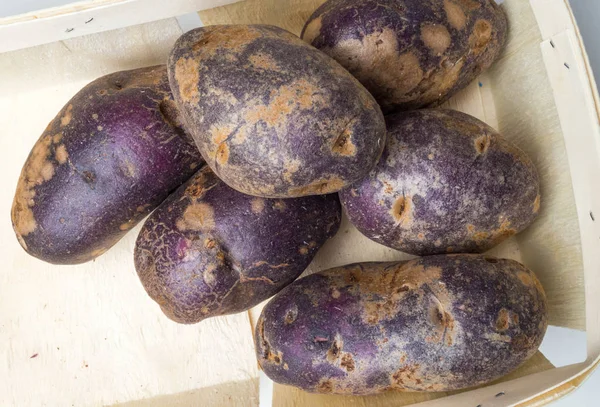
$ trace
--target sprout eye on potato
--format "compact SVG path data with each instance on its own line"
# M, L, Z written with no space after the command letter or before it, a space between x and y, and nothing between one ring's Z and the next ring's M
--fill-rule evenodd
M245 195L234 190L216 177L209 168L205 167L165 201L148 219L140 232L135 249L135 265L143 286L168 317L177 322L191 324L213 316L242 312L269 298L294 280L306 269L321 246L337 232L341 218L341 208L337 195L315 196L292 199L267 199Z
M233 188L245 194L273 198L286 198L333 193L363 178L379 159L385 140L385 123L380 108L367 90L338 63L285 30L271 26L234 26L203 27L186 33L177 41L169 60L169 74L174 96L185 117L190 131L207 163L220 178Z
M304 40L331 56L356 76L375 97L386 113L397 110L407 110L440 104L472 81L492 64L499 55L506 41L507 31L507 20L504 11L492 0L329 0L316 10L305 25L302 35Z
M18 183L11 214L13 226L20 243L28 253L45 261L57 264L77 264L92 260L106 251L200 168L203 161L191 138L182 128L180 114L170 93L166 65L114 73L95 80L74 96L49 125L33 148L24 166Z
M276 382L297 387L310 392L355 395L378 394L389 390L412 391L447 391L467 388L488 383L514 370L536 353L547 327L547 306L545 294L536 276L522 265L514 261L474 255L441 255L397 263L365 263L330 269L298 280L284 289L265 306L258 321L255 338L257 357L264 372Z
M539 213L541 200L537 172L531 160L524 152L502 137L488 125L466 114L449 110L431 109L396 114L387 117L388 139L382 158L368 177L340 193L341 200L350 221L366 236L383 245L415 255L426 255L450 253L477 253L487 251L511 236L522 231L534 221Z

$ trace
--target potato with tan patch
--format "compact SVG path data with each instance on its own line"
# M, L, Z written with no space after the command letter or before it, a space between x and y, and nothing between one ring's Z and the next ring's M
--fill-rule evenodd
M547 304L544 290L534 274L519 262L475 255L441 255L397 263L365 263L330 269L298 280L283 290L266 305L258 321L255 338L257 357L264 372L275 382L298 387L308 392L350 395L369 395L393 390L427 392L459 390L488 383L513 371L534 355L541 343L547 327Z
M341 218L341 207L336 194L283 200L258 198L239 193L217 178L209 168L205 167L164 202L144 224L135 246L135 266L142 283L151 298L157 302L168 317L179 323L193 324L210 317L242 312L269 298L294 280L304 271L323 244L337 232Z
M306 24L302 34L303 39L334 58L360 80L363 85L374 95L385 112L414 109L430 105L439 105L466 86L497 59L506 41L508 24L505 14L495 0L329 0L314 12Z
M374 99L363 86L335 61L285 30L272 26L250 25L204 27L186 33L177 42L168 63L172 90L200 150L207 162L216 174L231 187L245 194L274 198L284 198L333 193L364 177L379 159L385 140L385 124L381 110Z
M48 126L33 148L24 166L18 183L11 214L13 226L20 243L28 253L42 260L56 264L77 264L89 261L103 254L166 198L173 191L195 173L203 161L191 138L183 129L180 116L170 91L165 65L114 73L95 80L75 95Z
M452 253L479 253L489 250L511 236L524 230L537 218L541 202L539 182L537 172L530 158L521 150L489 126L470 115L450 110L432 109L395 114L387 117L388 139L382 158L367 178L340 192L340 197L349 219L364 235L381 244L405 252L417 255Z

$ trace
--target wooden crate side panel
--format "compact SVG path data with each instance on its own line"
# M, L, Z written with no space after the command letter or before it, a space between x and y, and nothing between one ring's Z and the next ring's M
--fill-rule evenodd
M248 317L244 314L208 320L193 326L177 325L167 319L141 286L133 265L133 248L139 227L132 231L105 255L90 263L74 267L51 266L26 255L14 236L9 214L21 167L35 142L58 111L85 84L109 72L164 63L173 44L181 32L175 20L164 21L88 36L0 55L0 127L2 131L0 138L0 189L4 192L0 204L0 252L2 259L0 270L0 406L96 406L123 403L165 395L191 392L215 406L230 396L237 397L230 384L238 382L246 400L241 406L256 406L258 402L258 373Z
M73 38L94 33L116 29L174 17L204 9L230 3L237 0L86 0L62 6L38 11L17 16L13 16L0 19L0 53L6 52Z
M540 48L542 40L536 19L529 1L513 1L504 2L511 26L508 45L502 57L489 71L500 131L508 138L514 141L530 155L537 167L541 182L542 206L538 220L517 238L524 261L540 278L548 297L551 324L578 329L585 329L585 303L583 269L579 224L563 134L554 97Z

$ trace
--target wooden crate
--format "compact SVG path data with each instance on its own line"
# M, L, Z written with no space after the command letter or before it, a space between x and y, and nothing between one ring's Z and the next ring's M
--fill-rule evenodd
M240 0L84 0L64 0L51 3L41 0L28 0L26 7L42 7L47 4L62 4L58 6L31 11L23 14L0 17L0 53L77 37L94 33L131 26L163 19L180 16L184 14L235 2Z
M170 48L182 31L173 19L81 37L0 55L0 109L2 184L0 247L5 263L0 272L0 340L4 353L0 362L0 405L96 406L101 405L148 406L258 406L260 390L276 406L401 406L419 403L423 406L540 406L580 386L600 360L600 257L596 254L600 240L600 161L599 98L582 43L566 0L505 0L511 26L508 47L496 65L446 105L469 113L494 126L524 149L535 160L541 179L544 200L540 219L526 231L492 251L497 255L521 260L538 274L548 294L551 324L586 330L588 342L586 362L556 369L539 353L516 373L490 386L456 394L395 393L372 397L318 396L260 380L253 349L251 330L260 307L248 313L208 320L194 326L180 326L169 321L146 295L134 272L132 254L137 228L109 252L92 263L76 267L49 266L24 254L14 237L8 215L18 175L29 150L53 116L78 89L101 74L165 62ZM323 0L249 0L200 12L203 24L246 23L276 24L298 34L305 20ZM307 272L357 261L403 259L407 256L367 240L344 220L340 234L322 249Z

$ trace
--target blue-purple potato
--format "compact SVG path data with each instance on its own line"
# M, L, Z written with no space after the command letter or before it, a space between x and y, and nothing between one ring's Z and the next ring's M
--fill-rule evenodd
M491 127L469 115L452 110L431 109L396 114L387 117L388 133L386 148L380 161L368 177L341 192L340 197L349 219L364 235L381 244L410 254L423 255L451 253L480 253L489 250L509 237L522 231L534 221L539 213L541 197L537 172L531 160L523 151L502 137Z
M460 254L431 256L406 262L356 264L320 272L298 280L284 289L266 305L257 323L255 342L258 360L262 369L275 382L297 387L309 392L354 395L369 395L393 390L427 392L459 390L488 383L513 371L534 355L541 343L547 327L547 304L544 291L535 275L524 266L515 261L477 255Z
M499 56L506 41L508 25L506 15L495 0L329 0L314 12L306 24L301 35L303 39L334 58L354 75L375 97L385 113L400 110L408 110L440 104L467 85L490 66Z
M188 127L207 163L217 175L231 187L245 194L271 198L287 198L334 193L365 176L375 165L381 154L385 140L385 122L381 111L375 100L362 85L335 61L283 29L264 25L223 25L200 28L184 34L177 42L170 56L168 67L171 86L176 100L182 111Z
M182 128L180 116L170 93L166 65L114 73L95 80L75 95L48 126L33 148L24 166L19 179L11 213L12 223L20 244L29 254L47 262L57 264L77 264L89 261L103 254L158 205L173 191L190 178L204 162L192 139Z
M341 219L341 206L336 194L289 199L267 199L245 195L229 187L206 166L166 200L148 219L140 232L135 249L135 267L146 291L168 317L178 323L193 324L210 317L242 312L271 297L296 279L308 266L322 245L337 233Z

